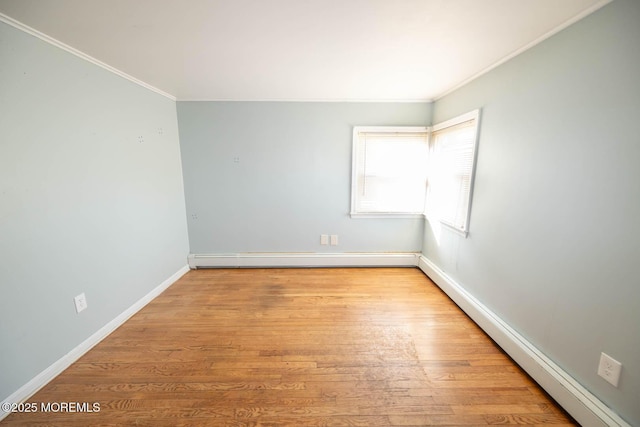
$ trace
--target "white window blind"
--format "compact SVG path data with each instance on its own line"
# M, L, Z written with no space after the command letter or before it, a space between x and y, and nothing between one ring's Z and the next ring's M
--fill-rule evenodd
M427 127L354 127L354 162L352 184L352 216L372 214L420 214L424 212L427 174L428 136Z
M470 205L472 190L473 173L477 136L478 119L479 111L474 111L434 127L430 143L427 215L431 220L437 220L464 233L468 231Z

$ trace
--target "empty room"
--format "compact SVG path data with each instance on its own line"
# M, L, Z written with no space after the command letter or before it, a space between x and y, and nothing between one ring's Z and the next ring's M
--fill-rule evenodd
M138 425L143 426L404 426L522 424L529 425L640 426L640 283L635 266L640 260L640 133L634 127L640 117L640 2L636 0L303 0L0 0L0 426Z

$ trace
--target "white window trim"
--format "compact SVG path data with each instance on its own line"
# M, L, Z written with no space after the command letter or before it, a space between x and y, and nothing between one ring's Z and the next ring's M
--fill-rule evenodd
M350 218L425 218L424 213L405 213L383 212L356 212L357 177L358 171L354 166L357 155L357 136L359 132L383 132L387 133L398 132L404 132L429 133L432 128L423 126L354 126L352 137L352 168L351 191L351 199Z
M382 212L363 213L355 212L350 212L350 217L353 218L408 218L406 219L416 218L420 219L425 217L425 215L420 213L404 213Z
M431 146L431 138L434 132L461 124L467 121L475 120L474 124L475 138L473 142L472 161L472 169L470 179L470 188L468 196L468 204L465 224L464 229L460 229L452 224L437 218L431 218L429 212L425 211L424 218L429 221L436 220L448 229L468 238L473 195L475 184L475 179L477 159L477 150L479 138L480 108L445 121L435 125L430 128L430 133L429 142Z
M463 236L466 238L469 233L470 220L475 180L480 121L480 108L429 127L415 126L355 126L353 129L352 142L352 171L351 194L351 203L350 218L423 218L429 221L437 221L447 229ZM362 132L425 132L429 134L428 139L430 150L433 142L433 133L460 124L474 119L474 127L475 137L473 142L472 157L472 164L466 216L463 230L446 221L434 217L425 209L424 213L364 212L356 212L357 168L354 167L358 149L357 144L357 133Z
M477 133L480 116L480 111L481 110L477 109L461 115L437 124L432 126L430 129L430 133L431 133L450 127L455 126L464 122L472 120L476 120L475 124L476 128L476 139L475 143L477 144L478 137ZM474 147L474 153L475 151L475 145Z

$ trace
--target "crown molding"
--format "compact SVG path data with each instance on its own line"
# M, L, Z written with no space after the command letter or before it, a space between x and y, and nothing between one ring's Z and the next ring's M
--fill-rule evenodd
M4 14L0 13L0 21L35 37L45 42L57 47L106 70L149 90L172 100L176 102L176 97L142 81L95 58L62 42Z
M475 80L524 52L530 49L570 26L596 11L614 0L600 0L600 1L554 28L541 36L519 48L486 68L462 81L433 98L434 103L435 102L450 94Z

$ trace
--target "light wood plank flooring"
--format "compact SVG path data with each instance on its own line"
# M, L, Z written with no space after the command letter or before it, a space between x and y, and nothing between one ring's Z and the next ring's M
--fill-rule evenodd
M52 413L12 414L0 423L3 427L17 425L83 426L110 425L164 426L382 426L471 425L516 424L545 425L577 425L419 270L407 268L350 269L240 269L191 271L29 400L33 402L98 402L101 411L90 413Z

